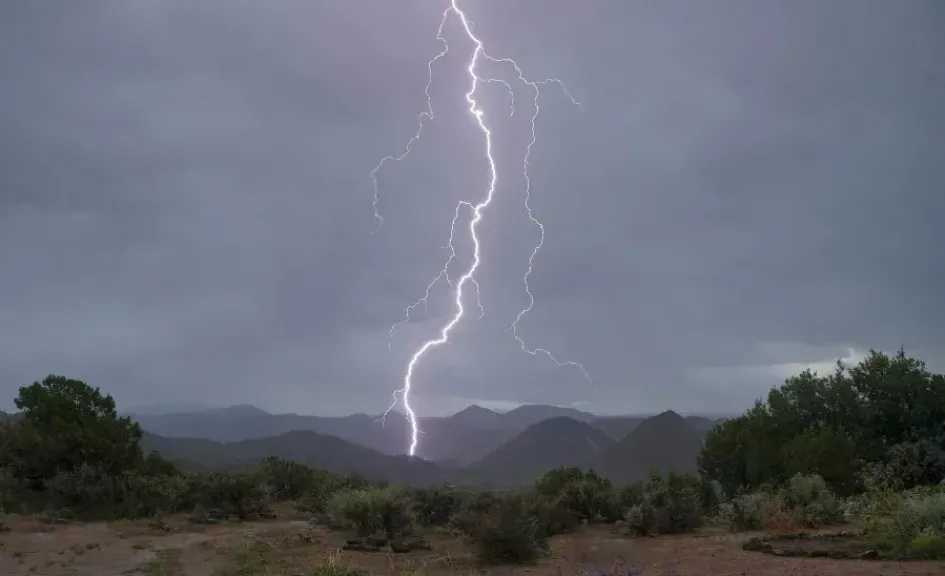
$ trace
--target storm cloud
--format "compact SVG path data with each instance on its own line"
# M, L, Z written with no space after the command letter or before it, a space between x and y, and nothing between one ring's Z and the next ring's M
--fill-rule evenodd
M531 165L534 207L548 232L531 281L537 304L521 325L528 342L584 363L594 380L521 352L507 327L526 300L521 278L536 235L522 206L525 114L510 117L503 88L484 85L480 95L497 139L498 195L483 220L482 320L470 317L417 374L416 403L422 415L445 413L473 401L498 406L541 401L603 412L728 412L745 407L788 374L809 365L825 371L838 359L854 361L869 349L905 349L945 371L945 67L945 9L940 2L467 2L463 4L492 54L515 57L534 78L560 77L583 105L578 109L550 86L544 93ZM467 42L451 23L446 29L451 52L436 64L431 92L436 116L407 160L386 166L379 178L384 226L375 229L369 173L380 157L401 150L425 104L426 61L441 48L434 34L444 4L436 2L6 1L0 11L0 406L10 407L17 388L53 372L82 378L116 396L121 405L252 403L269 410L324 414L381 411L413 351L450 313L449 294L441 288L388 343L388 331L439 270L456 201L480 199L488 182L481 140L465 108ZM459 243L461 262L468 262L468 244Z

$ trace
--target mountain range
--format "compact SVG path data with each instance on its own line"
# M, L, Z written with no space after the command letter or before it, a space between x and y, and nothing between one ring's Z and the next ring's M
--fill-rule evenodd
M571 408L539 405L525 405L505 413L473 405L449 417L421 418L422 439L420 456L412 459L401 455L408 431L400 415L392 415L386 420L362 414L340 417L322 417L291 414L270 414L253 406L241 405L227 408L175 414L133 414L145 432L143 448L157 451L188 469L238 468L248 466L267 456L279 456L338 473L356 473L371 479L416 485L449 482L507 487L529 483L545 471L564 465L597 469L620 484L641 479L651 471L694 472L703 437L716 421L698 416L683 417L670 411L654 416L600 417Z

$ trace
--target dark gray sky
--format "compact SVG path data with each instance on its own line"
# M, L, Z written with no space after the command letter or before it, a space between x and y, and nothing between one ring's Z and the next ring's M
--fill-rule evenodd
M521 353L506 328L525 299L520 280L535 234L523 211L521 165L527 103L509 120L502 88L488 85L479 93L496 136L497 196L483 223L482 320L470 317L418 372L415 402L423 415L449 411L473 400L499 406L541 401L606 412L692 411L727 412L744 408L787 375L809 365L826 369L836 358L858 359L868 348L904 348L945 371L945 4L936 1L646 2L467 2L463 5L492 54L515 57L534 77L559 76L585 106L579 111L553 89L545 93L532 161L533 205L548 230L531 282L538 304L521 326L528 340L585 363L594 381ZM432 93L437 116L408 160L381 173L383 228L373 236L369 171L381 156L398 150L415 128L442 2L46 1L10 0L0 9L0 407L10 407L17 388L54 371L85 379L115 395L121 405L253 403L271 410L327 414L383 410L413 348L447 318L449 302L443 289L387 346L387 332L439 268L455 201L480 199L487 181L481 138L465 112L467 40L450 24L451 53L436 65Z

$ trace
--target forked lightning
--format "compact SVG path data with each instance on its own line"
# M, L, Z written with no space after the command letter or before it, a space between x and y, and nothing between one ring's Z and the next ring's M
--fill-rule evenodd
M468 108L484 138L485 154L489 168L489 182L484 198L475 204L463 200L457 204L451 222L448 245L449 255L442 268L427 285L423 296L405 308L402 320L392 326L389 333L391 338L398 327L409 319L418 306L427 307L432 290L443 281L454 290L454 313L441 328L437 337L424 342L411 356L404 375L402 387L393 392L393 402L384 417L400 402L403 406L411 431L408 453L412 456L416 453L420 432L416 414L410 402L414 374L423 357L434 349L448 342L451 331L462 319L465 313L464 288L470 283L476 291L476 300L481 316L486 312L481 303L478 283L475 276L481 262L480 244L477 228L483 217L483 210L492 203L498 177L493 152L492 133L485 121L485 113L474 96L480 83L495 83L505 87L509 95L509 115L515 115L514 90L507 80L480 76L477 70L480 59L497 64L511 66L519 80L532 91L534 108L530 120L530 135L522 167L525 184L524 200L528 218L538 231L538 240L530 254L523 282L528 299L527 305L517 313L510 327L513 335L523 351L533 356L544 355L560 367L574 367L590 382L590 375L582 364L572 361L562 361L545 348L529 347L519 331L519 325L525 315L533 309L535 302L529 283L535 259L544 243L545 229L531 207L531 182L528 172L530 155L536 140L536 123L540 110L539 101L542 87L553 84L559 87L573 104L580 106L560 80L554 78L538 81L529 80L516 61L510 58L494 58L487 53L481 40L474 32L465 12L458 5L457 0L452 0L441 16L436 36L443 49L427 62L428 74L425 88L426 108L418 115L416 132L407 142L399 154L384 156L370 173L374 193L373 200L374 215L378 228L384 223L379 210L380 198L378 176L386 163L405 159L422 136L424 124L434 118L430 89L432 84L434 64L448 53L449 45L443 34L445 26L451 15L457 17L465 34L475 46L466 68L471 84L465 95ZM464 214L469 216L468 230L473 247L472 262L463 274L455 280L450 278L449 269L456 257L454 242L457 226Z

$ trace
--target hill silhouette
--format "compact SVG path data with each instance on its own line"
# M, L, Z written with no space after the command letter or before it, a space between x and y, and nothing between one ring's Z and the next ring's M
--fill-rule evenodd
M697 469L697 460L702 444L704 433L696 430L680 415L672 411L667 411L643 421L622 440L613 445L602 458L602 469L611 480L618 483L627 483L645 479L651 471L665 472L694 473Z
M200 438L223 442L232 442L276 436L295 431L310 431L332 436L390 455L402 454L408 438L408 428L404 419L394 412L385 419L365 414L356 414L340 417L327 417L293 414L272 414L251 405L237 405L225 408L169 414L131 414L145 431L169 438ZM532 424L557 416L569 416L576 420L589 421L594 419L593 415L573 409L542 405L525 405L504 414L474 405L448 417L420 418L420 425L425 434L418 455L430 461L442 462L455 466L466 466L482 458Z
M238 469L250 467L268 456L275 456L332 472L345 474L352 473L373 480L419 486L441 483L451 479L446 472L432 463L416 458L386 455L371 449L354 444L338 438L309 431L294 431L276 436L226 443L194 438L168 438L145 433L140 444L145 451L154 450L185 468L196 471Z
M599 464L601 456L614 444L613 440L601 431L586 423L567 417L556 417L535 423L471 467L470 477L486 483L498 486L512 486L530 483L543 473L560 466L575 466L585 468L593 468Z

